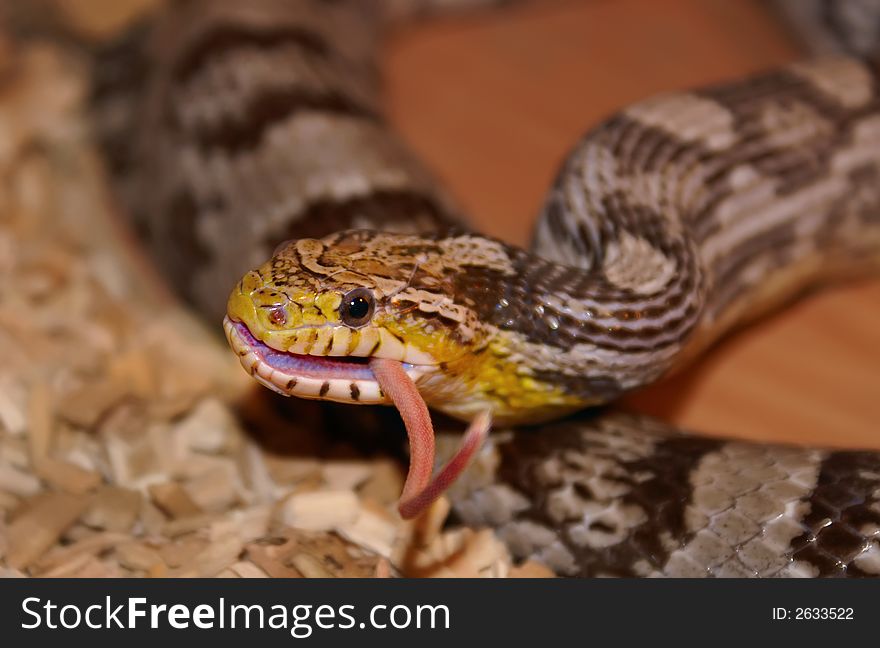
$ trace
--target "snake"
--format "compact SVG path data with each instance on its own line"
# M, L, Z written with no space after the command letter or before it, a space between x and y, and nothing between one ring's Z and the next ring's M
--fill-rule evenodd
M243 366L259 383L286 396L360 404L396 404L411 438L411 465L398 510L414 518L445 493L462 525L492 528L517 560L536 560L563 576L859 577L880 575L880 455L875 452L755 444L692 435L660 420L603 407L622 394L682 368L726 333L827 281L880 268L880 68L876 63L880 6L869 0L778 2L782 12L827 54L723 84L664 93L622 108L575 142L549 189L529 250L472 231L462 210L396 134L382 111L377 50L384 34L398 22L479 2L304 0L181 0L164 8L100 53L95 67L92 106L96 128L119 199L171 286L212 322L220 322ZM469 424L459 447L436 473L431 409Z

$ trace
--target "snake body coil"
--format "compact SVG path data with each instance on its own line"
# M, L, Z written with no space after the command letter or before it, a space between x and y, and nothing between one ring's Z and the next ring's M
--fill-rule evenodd
M723 333L821 281L880 265L880 71L855 57L803 62L743 81L652 98L625 109L582 138L566 161L549 195L530 252L463 230L464 219L387 127L379 108L373 55L382 23L369 3L192 0L160 15L150 27L105 57L96 85L96 113L122 193L171 282L210 316L221 313L229 287L227 334L245 366L260 382L281 393L349 402L387 402L367 362L371 358L399 361L430 406L466 420L488 409L501 424L537 423L604 402L678 367ZM566 575L716 575L803 576L880 574L880 458L875 453L810 451L689 438L655 421L618 414L583 414L564 421L500 434L475 468L451 491L459 514L468 523L494 526L517 557L535 557Z

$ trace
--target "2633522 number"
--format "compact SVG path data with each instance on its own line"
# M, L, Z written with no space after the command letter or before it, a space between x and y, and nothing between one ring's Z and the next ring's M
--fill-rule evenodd
M794 620L852 620L854 611L853 608L847 608L841 607L837 608L813 607L805 608L794 608Z

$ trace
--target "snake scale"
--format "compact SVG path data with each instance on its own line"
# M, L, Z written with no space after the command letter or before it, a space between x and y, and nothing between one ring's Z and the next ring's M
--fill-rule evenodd
M121 197L173 287L216 322L228 311L226 333L245 366L260 382L281 393L346 402L387 403L390 383L418 386L402 403L420 402L465 421L490 413L497 428L474 464L448 491L460 521L493 528L518 559L533 558L568 576L880 576L880 456L875 453L756 445L689 436L656 419L588 409L681 366L724 333L822 280L878 267L880 260L880 70L865 58L837 57L808 60L732 83L657 96L627 107L592 130L574 146L549 193L529 252L469 231L461 214L390 128L381 111L375 48L392 15L398 18L449 3L294 0L186 0L175 3L100 56L94 91L96 123ZM880 32L876 2L787 2L802 25L831 24L826 41L868 56ZM382 366L396 377L376 381Z

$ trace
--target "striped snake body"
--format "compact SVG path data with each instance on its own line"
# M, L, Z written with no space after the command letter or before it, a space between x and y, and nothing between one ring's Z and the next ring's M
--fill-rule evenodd
M189 0L164 13L104 59L95 84L97 122L124 200L174 286L211 317L227 309L226 333L244 365L261 383L281 393L344 402L387 403L375 359L400 366L429 406L467 421L488 410L499 426L533 424L497 433L474 467L449 491L464 522L494 527L518 558L536 558L564 575L880 575L880 456L866 452L827 452L690 438L656 421L620 414L585 414L547 423L585 407L605 402L681 366L720 335L819 282L880 266L880 69L856 58L820 58L726 85L657 96L620 111L577 143L553 184L529 252L466 230L455 206L388 128L379 107L373 56L382 24L372 3Z

